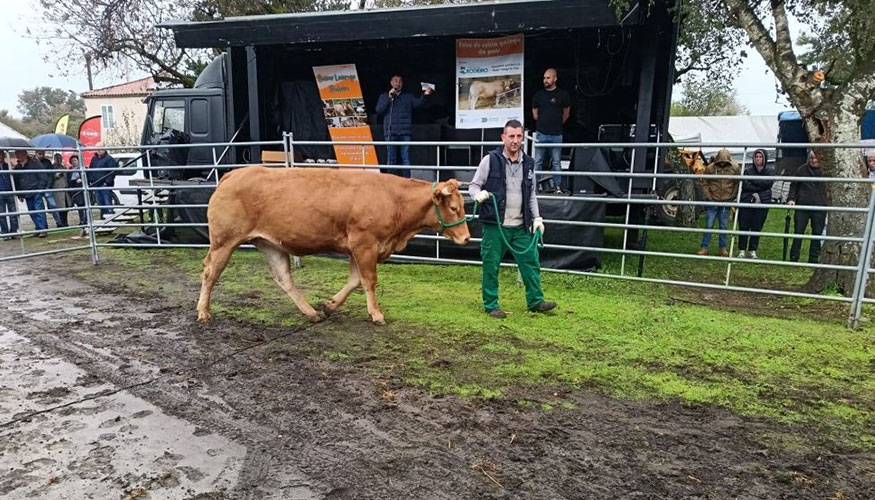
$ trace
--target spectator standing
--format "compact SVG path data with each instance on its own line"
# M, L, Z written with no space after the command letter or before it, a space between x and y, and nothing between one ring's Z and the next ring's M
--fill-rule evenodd
M95 145L99 148L92 160L89 169L93 173L89 173L87 179L89 184L89 188L95 188L94 192L97 205L101 206L100 213L105 217L114 213L112 206L112 189L118 166L117 160L107 153L102 142Z
M533 117L536 122L536 129L534 137L536 143L563 143L563 126L570 116L571 99L569 93L563 89L557 87L558 73L556 69L548 68L543 75L543 82L544 88L537 91L532 99L532 109ZM555 147L534 149L535 170L540 171L544 169L545 161L549 156L551 169L555 172L561 171L561 148ZM553 174L554 191L558 194L562 194L562 176Z
M43 192L48 184L48 173L42 171L44 166L32 157L24 150L15 150L16 161L14 182L22 193L18 198L25 202L31 219L34 224L38 237L42 238L46 237L47 225L43 202Z
M723 148L717 154L713 162L706 167L703 183L704 196L707 201L727 203L734 201L738 195L739 181L732 179L709 179L708 176L725 175L738 176L740 173L740 167L732 161L730 152ZM716 219L721 231L718 237L719 243L719 255L724 257L729 255L727 248L726 235L724 231L728 229L728 223L730 207L726 206L715 205L706 207L706 229L711 229ZM705 231L700 248L696 253L698 255L708 255L712 234Z
M70 192L71 196L71 202L72 206L78 206L79 225L84 226L88 224L87 217L85 198L82 179L82 173L80 169L79 156L74 156L70 158L70 175L68 183L70 188L74 188L79 190ZM81 234L82 237L87 233L83 227Z
M867 165L868 175L870 179L875 179L875 151L867 157Z
M47 191L53 188L54 181L54 177L53 173L46 172L45 175L46 179L45 192L41 194L46 209L53 210L57 209L56 199L51 191ZM42 169L49 170L54 169L53 163L45 156L45 151L39 150L36 154L37 159L40 164ZM63 227L61 218L59 212L52 210L51 214L55 221L57 227Z
M788 205L819 206L829 206L825 183L813 181L793 181L790 186L788 197ZM814 210L796 209L794 219L794 234L799 235L804 234L810 221L812 236L821 235L825 229L826 219L826 211L813 209ZM810 151L808 158L808 162L800 166L793 176L816 178L822 177L819 159L814 151ZM810 242L808 263L818 263L821 246L821 241L813 238ZM801 248L802 240L794 237L790 252L790 261L798 262Z
M53 181L51 188L55 190L60 190L68 188L68 173L63 161L63 156L59 153L55 153L53 157L52 167L53 171L51 175ZM55 218L59 228L68 226L68 213L67 209L69 205L68 200L68 193L65 191L53 191L52 194L55 204L61 211L55 213Z
M10 167L6 160L6 151L0 151L0 232L5 241L14 237L13 235L18 232L19 226L19 220L17 215L3 215L17 212L17 206L14 194L14 187Z
M427 102L426 97L432 94L431 88L426 88L421 96L416 97L404 88L404 82L401 75L396 74L391 77L389 91L380 95L376 107L377 117L383 117L384 136L386 141L403 142L410 142L412 138L413 116L413 110L424 106ZM410 165L409 150L409 145L387 145L387 162L390 166L401 165ZM410 169L389 168L388 173L408 178L412 177Z
M773 179L762 179L762 177L774 176L774 168L767 166L768 160L766 151L758 148L753 155L753 165L744 170L741 198L742 203L762 204L763 208L753 208L745 207L739 209L739 229L742 231L761 232L768 216L768 210L767 205L771 203L772 197L771 189L773 184ZM754 259L758 258L757 253L759 239L758 235L749 236L739 235L739 258L748 257Z

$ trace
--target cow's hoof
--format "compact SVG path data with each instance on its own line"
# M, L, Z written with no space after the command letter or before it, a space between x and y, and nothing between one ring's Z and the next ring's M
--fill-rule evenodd
M331 315L337 308L336 304L332 301L327 301L322 303L317 306L318 310L322 313L327 317Z
M324 312L316 312L315 314L309 315L308 316L308 320L312 323L317 323L321 322L325 320L327 316Z
M197 318L197 322L200 324L205 325L210 323L212 319L212 317L210 313L199 313Z
M372 317L372 322L376 325L381 326L385 326L386 322L383 316L378 316L380 317Z

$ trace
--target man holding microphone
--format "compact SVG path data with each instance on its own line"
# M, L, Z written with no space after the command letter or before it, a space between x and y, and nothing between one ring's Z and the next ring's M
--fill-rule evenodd
M397 142L408 142L412 140L413 109L423 107L426 103L426 97L432 94L431 88L426 88L423 94L417 97L410 92L404 89L404 82L401 75L395 73L390 80L390 90L380 95L376 107L377 117L383 117L384 123L384 136L386 141ZM390 166L401 165L410 165L409 152L409 145L388 145L387 150L387 162ZM411 177L410 169L388 168L389 173L407 178Z

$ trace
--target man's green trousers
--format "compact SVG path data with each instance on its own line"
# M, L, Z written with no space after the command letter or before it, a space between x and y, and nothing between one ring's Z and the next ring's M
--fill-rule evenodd
M484 310L489 311L500 308L498 295L499 289L498 273L501 261L509 249L502 239L499 231L503 230L510 248L517 252L512 254L518 266L526 291L527 308L530 310L536 307L544 300L541 286L539 264L539 255L537 245L531 245L532 235L524 226L512 227L500 227L495 224L483 223L482 228L481 255L482 259L482 295ZM516 254L531 246L529 249L521 254Z

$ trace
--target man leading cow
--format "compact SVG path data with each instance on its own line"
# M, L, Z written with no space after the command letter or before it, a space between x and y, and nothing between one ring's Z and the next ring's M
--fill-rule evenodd
M555 302L545 300L541 288L538 249L531 242L535 231L544 232L543 220L540 216L534 185L534 160L522 151L523 127L519 120L511 120L506 123L501 137L504 145L491 152L482 159L469 186L469 195L480 204L480 222L484 223L481 246L482 266L482 298L485 311L492 317L500 319L507 317L499 306L498 287L498 273L502 258L510 250L518 266L526 291L527 309L533 312L545 312L557 307ZM492 195L497 203L499 213L495 213Z

